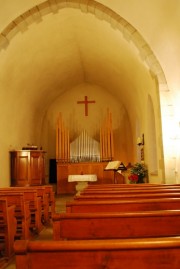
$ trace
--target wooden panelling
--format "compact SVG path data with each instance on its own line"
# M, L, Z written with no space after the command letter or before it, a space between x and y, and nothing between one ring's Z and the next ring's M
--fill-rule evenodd
M76 183L72 182L68 182L68 175L73 175L92 174L96 174L97 176L98 181L95 183L113 183L114 181L114 172L112 171L104 171L105 168L107 164L106 162L97 162L77 163L65 163L57 162L57 193L60 194L72 194L76 192L75 188L76 184Z
M11 151L10 153L11 167L11 185L14 186L19 186L36 185L40 185L45 183L45 152L41 150L20 150L16 151Z

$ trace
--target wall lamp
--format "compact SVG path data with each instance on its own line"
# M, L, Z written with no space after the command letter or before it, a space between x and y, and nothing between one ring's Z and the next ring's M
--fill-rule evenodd
M140 146L144 145L144 134L142 134L142 136L137 138L137 145Z

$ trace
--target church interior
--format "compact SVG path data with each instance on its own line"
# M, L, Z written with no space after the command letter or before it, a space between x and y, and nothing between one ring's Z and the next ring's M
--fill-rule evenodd
M0 127L1 131L0 136L1 151L0 158L0 191L8 191L8 187L23 187L25 192L28 186L51 186L56 199L62 198L64 206L67 199L72 199L80 187L87 189L91 186L101 185L101 189L95 191L96 199L100 199L98 191L110 196L112 191L118 197L120 190L115 190L115 185L119 185L128 199L132 199L128 193L131 187L135 196L141 188L141 199L145 199L145 192L151 192L151 199L159 198L159 187L169 186L169 190L163 189L161 195L164 199L179 198L178 190L180 182L180 78L179 74L180 66L180 17L180 2L175 0L126 0L30 0L0 1ZM131 169L137 163L147 168L144 184L128 184ZM42 207L43 231L50 232L44 223L48 214ZM165 210L177 210L178 216L179 207L170 206ZM91 181L88 186L81 182ZM172 252L176 260L176 251ZM86 193L88 197L93 194Z

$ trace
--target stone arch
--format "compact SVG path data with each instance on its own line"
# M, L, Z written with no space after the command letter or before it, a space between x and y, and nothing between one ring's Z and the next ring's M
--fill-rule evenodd
M118 14L109 8L102 4L97 1L91 0L92 1L84 0L60 0L52 1L48 0L50 1L45 1L33 7L17 17L12 21L7 26L0 34L0 49L6 49L9 43L16 33L21 32L28 30L28 26L33 23L41 21L44 15L56 13L58 11L64 8L72 8L79 9L85 13L91 13L100 20L104 20L110 24L112 28L121 31L128 42L132 42L137 49L142 60L149 69L151 73L157 80L160 97L161 114L162 126L162 130L164 130L166 124L166 138L162 137L164 149L164 157L165 167L167 167L166 163L168 164L170 159L172 160L174 156L169 156L168 144L172 144L171 134L168 134L168 130L167 126L168 122L172 124L173 110L173 106L171 100L170 91L168 88L167 82L162 68L159 62L150 47L141 35L131 24ZM167 173L168 177L172 178L172 174ZM171 143L167 142L170 141Z
M147 126L148 132L146 140L149 145L148 156L148 167L149 173L154 174L158 174L158 168L157 149L157 145L155 121L155 116L153 104L152 100L150 95L148 96L147 105Z

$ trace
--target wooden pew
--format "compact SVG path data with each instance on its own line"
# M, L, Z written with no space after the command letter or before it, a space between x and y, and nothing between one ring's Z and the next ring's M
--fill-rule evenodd
M53 190L53 186L51 185L45 185L44 188L45 186L45 190L48 195L49 209L49 216L50 220L52 218L52 214L55 213L55 192Z
M31 218L30 227L31 232L39 233L42 230L43 226L41 220L42 218L41 203L40 197L38 197L37 192L37 191L32 188L22 187L9 187L5 188L0 188L0 195L3 193L23 193L24 195L24 201L29 202L29 206Z
M50 221L52 215L55 211L55 192L53 190L53 186L51 185L44 185L40 186L29 186L32 188L36 188L37 191L38 189L40 194L43 189L44 194L45 193L43 197L42 195L42 199L44 199L43 203L44 211L45 211L44 218L45 218L44 220L45 222L49 222L49 219ZM49 205L46 205L47 204Z
M40 186L31 186L9 187L11 191L12 190L20 190L21 192L33 190L37 192L37 196L40 198L41 208L41 217L43 224L45 224L49 223L51 214L51 212L54 212L55 208L55 204L54 193L52 190L52 186L50 185L42 185Z
M127 212L144 211L165 210L173 210L180 209L180 198L163 198L159 199L144 199L114 200L92 201L70 201L66 202L66 212L69 213L80 213L101 212Z
M89 183L86 188L88 189L109 188L134 188L149 187L153 187L162 186L167 185L165 186L180 185L178 184L166 184L168 185L164 184L152 184L148 183L138 184L119 184L121 183L113 184L98 184L92 183L94 184Z
M8 206L16 205L15 206L15 217L17 221L17 227L15 237L15 239L29 239L30 237L30 215L29 202L25 201L24 198L24 194L22 193L1 193L0 195L1 199L4 198L7 200Z
M165 238L123 239L99 240L80 240L58 241L29 241L19 240L15 242L14 246L16 258L16 269L47 269L51 268L72 269L95 269L99 268L122 269L138 269L142 268L151 269L179 269L180 261L180 237L167 237Z
M122 200L141 199L151 199L170 198L180 198L180 194L179 192L169 193L168 192L162 193L158 192L156 193L145 193L131 194L127 194L121 193L123 194L102 194L82 195L78 195L74 197L74 201L95 201L112 200Z
M42 221L44 225L48 224L50 220L49 217L49 200L48 195L45 191L45 188L43 187L39 187L41 188L37 188L38 196L41 197L41 201L42 217Z
M155 184L145 183L143 184L88 184L86 188L84 189L90 190L107 189L136 189L153 188L180 188L180 184Z
M13 248L16 230L17 226L17 222L15 216L15 205L8 206L7 200L5 199L0 198L0 250L1 254L4 258L9 259L14 254L14 250Z
M92 239L110 239L133 238L173 236L180 236L180 210L158 210L156 211L125 212L121 213L114 212L106 213L97 212L99 213L60 213L53 214L52 218L53 222L53 240L69 240Z
M134 189L129 190L125 189L107 190L99 190L101 189L95 190L85 190L81 191L80 195L103 195L107 194L118 195L127 195L147 193L180 193L180 188L155 188L149 189L150 188L146 189Z
M53 202L55 203L55 199L52 198L53 194L50 194L50 187L46 187L46 185L40 185L42 186L37 185L39 186L30 186L27 188L32 188L36 190L38 195L41 199L41 203L42 217L42 221L44 225L49 224L50 220L51 213L51 209L53 211L52 207L53 208L55 208L55 205L54 206Z

